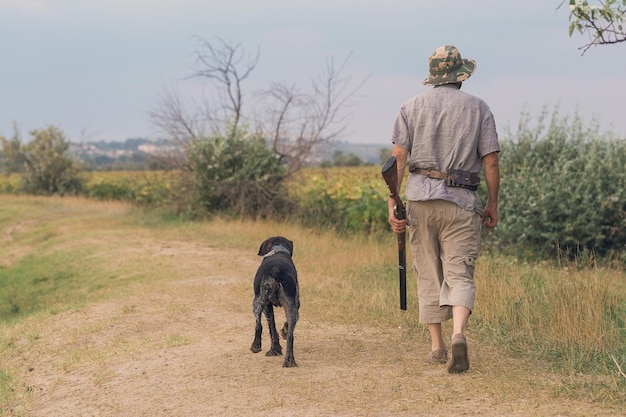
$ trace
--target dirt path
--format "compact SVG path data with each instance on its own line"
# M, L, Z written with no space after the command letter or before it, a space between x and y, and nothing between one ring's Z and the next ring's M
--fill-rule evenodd
M253 332L251 281L259 261L255 255L204 248L184 242L165 244L155 243L151 250L173 257L189 271L185 280L129 289L127 296L47 319L23 323L23 334L15 338L16 359L23 363L24 392L18 396L10 415L29 416L359 416L618 416L616 410L600 409L589 403L554 398L550 387L558 383L557 379L533 382L533 376L517 370L514 361L470 340L471 371L464 375L448 375L443 366L432 366L423 359L427 339L421 335L410 336L401 328L349 327L337 322L313 322L307 318L306 296L302 301L301 318L296 329L295 354L299 367L281 368L283 359L250 353ZM264 332L263 353L267 348L267 337ZM500 377L510 371L510 382Z

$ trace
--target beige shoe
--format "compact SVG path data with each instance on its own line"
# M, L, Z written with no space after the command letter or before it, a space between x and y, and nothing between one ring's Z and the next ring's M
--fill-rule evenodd
M439 349L431 351L428 355L428 358L429 362L437 364L444 364L447 362L448 358L448 351L445 349Z
M449 373L459 373L466 372L469 368L469 360L467 352L467 344L465 336L462 334L458 334L453 336L452 340L451 351L451 355L450 359L447 364L447 369Z

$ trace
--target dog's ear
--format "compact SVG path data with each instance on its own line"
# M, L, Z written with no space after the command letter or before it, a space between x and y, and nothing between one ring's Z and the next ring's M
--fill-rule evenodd
M263 256L270 252L272 246L272 244L273 246L272 239L266 239L261 245L258 254L258 256Z
M293 252L294 247L293 242L293 241L286 239L285 239L288 245L289 252L290 252L293 257L294 250Z

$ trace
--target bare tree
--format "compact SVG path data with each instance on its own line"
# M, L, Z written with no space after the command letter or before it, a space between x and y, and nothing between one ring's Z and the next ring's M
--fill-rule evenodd
M217 120L223 126L230 124L233 130L237 128L242 118L243 100L242 82L247 79L258 64L260 53L259 49L254 56L246 56L241 44L232 45L218 37L215 45L200 37L195 37L200 44L195 53L195 66L196 70L192 77L215 81L222 87L218 92L218 106L214 112L213 120ZM223 113L223 117L219 117L219 113Z
M189 112L186 107L177 91L174 87L170 87L162 92L154 109L149 114L153 124L168 135L172 139L184 150L188 147L190 142L202 136L204 131L202 121L202 116L197 112ZM152 156L172 168L181 168L190 169L184 152L173 155L159 156Z
M255 107L262 109L262 114L244 114L244 84L258 64L260 54L258 49L254 55L246 54L241 44L231 44L219 38L212 43L200 37L195 37L198 44L194 54L193 73L185 79L200 79L208 82L215 90L201 102L186 106L179 93L172 89L164 92L156 108L150 114L153 123L185 147L193 140L217 133L227 138L233 136L244 120L255 122L253 129L271 141L272 150L287 164L290 172L296 171L313 156L320 146L339 137L345 130L351 100L366 80L353 87L352 77L343 75L348 57L338 66L332 58L327 60L325 70L319 77L313 79L308 92L302 92L294 86L273 82L268 89L255 96L261 101Z
M311 159L322 146L340 137L346 131L351 101L367 79L354 86L351 77L343 75L349 56L338 66L332 57L327 60L325 70L321 75L311 81L311 91L305 94L294 87L278 83L272 85L264 94L267 99L265 126L275 151L287 163L290 172L295 172Z
M626 42L626 32L623 25L626 15L626 0L598 0L596 5L592 5L588 0L569 0L570 14L570 24L569 31L570 37L576 31L588 37L588 42L579 48L583 54L593 46L602 45L608 45ZM560 7L564 4L565 0L558 6Z
M247 79L258 63L259 51L255 56L247 57L247 62L243 63L246 54L240 44L233 45L219 38L213 44L203 38L195 37L197 44L194 54L193 73L184 79L200 78L210 84L217 83L209 98L205 97L199 102L185 103L180 94L175 87L166 88L159 98L157 105L149 114L153 123L169 135L181 145L186 146L190 140L198 139L214 132L231 136L233 131L239 127L243 117L243 81Z

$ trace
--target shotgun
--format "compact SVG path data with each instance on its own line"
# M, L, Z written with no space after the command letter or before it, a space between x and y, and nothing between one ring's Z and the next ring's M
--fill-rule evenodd
M397 160L393 155L384 163L382 170L382 175L389 189L390 197L394 199L395 203L394 212L395 217L400 220L405 219L406 215L405 208L399 195L398 183ZM406 247L405 243L406 231L397 234L399 262L399 275L400 307L403 311L407 309L406 300Z

